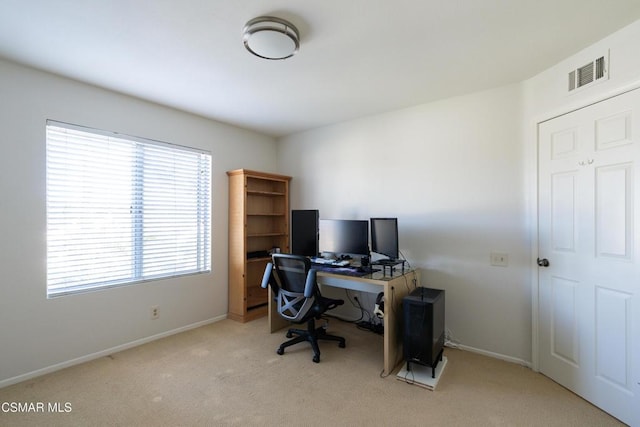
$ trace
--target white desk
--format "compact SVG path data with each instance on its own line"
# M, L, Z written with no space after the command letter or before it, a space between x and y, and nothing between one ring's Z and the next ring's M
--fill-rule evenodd
M402 349L402 333L400 329L402 312L401 303L404 296L414 289L419 281L419 273L415 270L406 270L403 274L401 269L396 269L391 275L388 268L385 274L381 271L361 277L350 276L320 271L316 274L319 286L329 286L352 290L375 293L384 292L385 300L384 333L384 350L383 375L389 375L403 358ZM290 324L278 315L273 298L269 298L269 323L270 331L274 332L288 326Z

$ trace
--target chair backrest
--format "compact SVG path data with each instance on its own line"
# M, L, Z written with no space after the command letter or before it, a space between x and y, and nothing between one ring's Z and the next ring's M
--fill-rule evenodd
M272 254L273 272L278 285L278 289L276 293L277 309L280 315L286 319L295 322L302 322L306 320L315 302L316 295L318 295L316 279L316 271L312 269L309 259L303 256L284 254Z

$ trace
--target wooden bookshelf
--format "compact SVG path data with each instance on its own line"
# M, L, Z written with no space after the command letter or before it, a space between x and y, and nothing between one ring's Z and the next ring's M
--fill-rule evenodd
M229 263L228 318L238 321L245 322L266 315L268 310L268 289L262 289L260 285L266 265L271 260L266 254L274 248L278 248L285 253L289 253L289 183L292 177L243 169L227 171L229 178Z

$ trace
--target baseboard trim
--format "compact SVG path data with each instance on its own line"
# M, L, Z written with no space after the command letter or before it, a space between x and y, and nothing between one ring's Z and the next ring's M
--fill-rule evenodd
M529 361L489 351L457 343L451 346L452 348L456 348L458 349L475 353L494 358L508 362L517 364L531 369L533 364Z
M228 315L223 315L212 318L160 333L136 340L120 345L83 356L52 365L0 381L0 388L2 388L69 367L107 356L111 354L135 347L166 337L220 321L226 319Z

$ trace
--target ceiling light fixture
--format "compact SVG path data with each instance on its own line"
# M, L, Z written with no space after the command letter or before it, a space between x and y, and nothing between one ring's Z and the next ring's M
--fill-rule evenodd
M263 59L276 60L280 60L289 58L299 51L299 34L297 28L292 24L284 19L268 16L262 16L251 20L247 22L243 30L243 39L246 49L253 54Z

